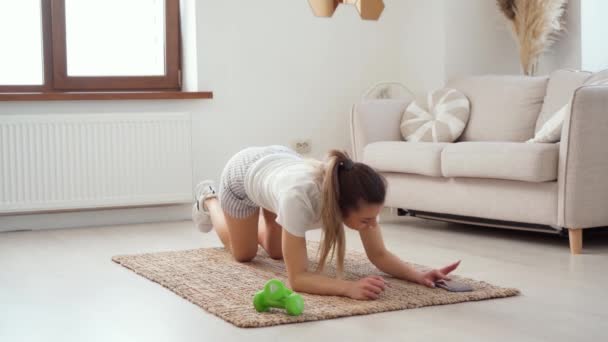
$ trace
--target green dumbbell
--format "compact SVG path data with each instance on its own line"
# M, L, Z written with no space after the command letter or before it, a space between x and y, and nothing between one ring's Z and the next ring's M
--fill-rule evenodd
M253 299L253 303L257 312L266 312L272 307L285 309L289 315L296 316L300 315L304 309L304 301L301 295L294 292L279 280L275 279L271 279L265 284L264 289L256 293Z

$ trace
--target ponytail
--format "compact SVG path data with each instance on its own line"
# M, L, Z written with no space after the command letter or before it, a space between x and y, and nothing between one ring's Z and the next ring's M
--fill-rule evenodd
M345 252L345 236L341 211L339 206L340 190L338 175L340 165L346 163L353 163L348 156L343 152L335 150L331 150L328 155L322 186L322 204L321 216L323 224L322 241L319 252L320 252L319 262L317 270L322 272L328 257L330 261L337 253L337 275L341 276L343 272Z
M357 210L362 201L367 203L378 204L384 203L387 184L385 179L378 173L366 164L355 162L343 151L332 150L328 153L322 183L322 204L321 217L323 225L322 239L319 251L319 260L317 271L322 272L328 259L332 260L337 254L336 266L337 276L341 277L343 273L345 253L345 236L343 220L343 215L347 215L350 210Z

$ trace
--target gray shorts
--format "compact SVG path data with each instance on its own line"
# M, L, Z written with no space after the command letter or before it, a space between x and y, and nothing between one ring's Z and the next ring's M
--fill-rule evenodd
M227 163L221 175L218 195L222 209L225 213L234 218L240 219L248 217L254 214L259 207L259 205L255 203L247 196L244 183L247 172L251 166L258 160L267 155L279 152L297 153L287 147L276 145L262 147L251 147L243 149L233 156Z

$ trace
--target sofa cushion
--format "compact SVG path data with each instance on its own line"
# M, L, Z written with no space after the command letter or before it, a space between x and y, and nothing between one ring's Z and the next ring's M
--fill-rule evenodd
M464 141L525 141L533 137L536 123L546 91L548 77L504 76L497 76L490 75L470 77L454 80L448 83L448 87L457 89L464 93L471 102L471 111L468 124L459 140Z
M538 133L546 122L560 111L565 106L570 103L576 89L583 85L588 78L592 75L590 72L584 72L567 69L563 69L552 72L547 85L547 89L541 111L536 124L535 132Z
M382 172L391 172L410 173L430 176L441 177L441 153L443 148L450 143L439 143L423 142L417 143L413 142L393 141L387 141L383 142L375 142L367 145L364 150L363 162Z
M431 177L419 175L398 173L385 174L388 184L385 206L401 208L436 213L457 215L480 218L551 225L557 225L558 199L558 182L543 182L535 183L496 179Z
M441 161L443 177L461 177L486 178L535 182L553 181L557 179L557 172L559 148L559 144L533 144L509 142L463 142L450 144L443 149Z
M470 109L470 105L468 99L459 91L455 89L445 88L428 93L426 104L421 101L413 101L407 108L403 116L400 128L404 139L411 142L454 142L462 133L468 120Z

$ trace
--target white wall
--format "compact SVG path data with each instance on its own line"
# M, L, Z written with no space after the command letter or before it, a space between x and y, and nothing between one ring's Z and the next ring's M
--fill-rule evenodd
M559 33L557 41L541 58L539 64L539 74L548 74L557 69L567 68L574 69L582 69L581 27L581 1L589 1L587 0L569 0L567 6L566 12L564 16L565 30Z
M400 81L407 85L412 91L419 95L429 90L441 87L445 84L445 59L446 55L445 46L444 0L403 0L400 14L401 18L400 37L401 52Z
M401 35L402 52L400 79L418 95L443 86L448 80L462 76L491 73L496 74L521 74L517 47L506 21L500 12L495 2L490 0L403 0Z
M599 71L604 69L608 69L608 21L606 17L608 14L608 1L604 0L584 0L581 5L581 43L582 59L581 63L582 69L593 71Z
M455 1L445 0L445 66L446 80L469 75L488 74L517 74L521 73L517 46L504 17L497 6L495 1L481 0L459 0Z
M217 179L223 165L231 155L241 148L252 145L288 144L295 139L312 138L312 156L321 157L329 148L349 148L347 117L350 107L367 87L378 81L396 78L401 62L399 52L401 38L398 29L405 15L401 9L400 0L387 0L385 10L380 21L362 21L353 6L340 5L332 19L313 17L307 1L266 0L262 1L229 1L197 0L200 86L204 89L213 89L215 97L206 110L197 112L195 125L198 142L195 147L195 177Z

